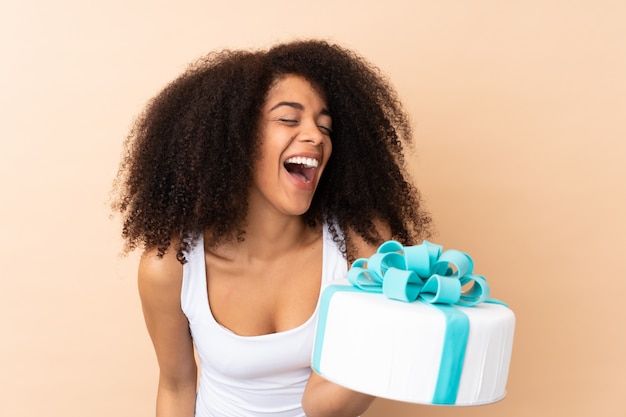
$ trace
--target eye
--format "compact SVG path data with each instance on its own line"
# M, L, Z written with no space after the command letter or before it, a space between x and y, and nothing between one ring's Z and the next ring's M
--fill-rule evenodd
M318 125L318 128L327 135L329 135L329 137L332 133L332 129L326 126L322 125Z
M285 118L279 118L278 120L283 123L288 124L295 124L299 123L299 120L295 119Z

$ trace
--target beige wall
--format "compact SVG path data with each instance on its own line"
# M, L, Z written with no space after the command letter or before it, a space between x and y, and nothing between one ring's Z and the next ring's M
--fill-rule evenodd
M626 163L626 4L622 1L367 1L267 2L121 1L100 2L25 0L3 4L0 13L0 178L3 198L0 207L0 415L10 417L53 416L152 416L157 368L141 316L134 278L136 257L119 258L119 225L108 217L107 200L122 141L133 118L145 101L196 57L214 48L260 46L298 36L327 37L362 52L391 76L412 115L417 139L416 154L410 157L411 166L438 226L437 243L469 252L491 284L495 296L508 302L517 314L518 323L507 398L496 405L466 409L424 407L379 400L366 416L623 416L626 364L624 253L626 249L625 194Z

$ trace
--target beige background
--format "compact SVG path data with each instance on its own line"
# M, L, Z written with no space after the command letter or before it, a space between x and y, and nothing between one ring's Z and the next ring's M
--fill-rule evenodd
M0 415L9 417L54 416L152 416L157 372L155 360L143 323L135 286L136 255L120 259L119 224L108 216L108 193L117 165L121 143L134 117L146 101L192 60L214 48L266 46L278 40L312 36L333 39L360 52L389 74L412 116L418 145L409 162L437 223L436 242L469 252L490 282L495 296L508 302L517 314L518 324L506 400L490 406L460 409L425 407L378 400L366 416L625 416L626 330L624 313L626 230L624 217L626 165L626 4L622 1L400 1L360 1L320 0L313 2L247 1L243 2L23 0L0 5L0 176L2 196L0 207Z

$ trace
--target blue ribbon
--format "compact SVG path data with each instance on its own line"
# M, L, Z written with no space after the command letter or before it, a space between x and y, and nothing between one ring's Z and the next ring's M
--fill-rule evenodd
M457 305L470 307L482 302L498 302L489 298L489 286L483 276L473 274L473 262L470 256L457 250L442 251L442 246L425 241L419 245L405 247L397 241L387 241L381 245L376 253L369 258L359 258L352 265L347 277L351 284L362 291L382 293L388 298L408 302L419 300L434 305L443 312L446 322L446 328L438 377L432 402L436 404L455 404L457 396L469 333L469 320L465 314L451 305ZM464 286L470 287L463 291Z
M430 304L455 304L463 306L473 306L489 299L489 286L483 276L473 274L473 262L470 256L457 250L448 250L442 253L442 246L425 241L420 245L405 247L398 242L391 240L382 244L371 258L360 258L355 261L348 273L347 279L356 287L367 292L381 292L388 298L409 302L419 299ZM464 292L462 288L470 283L474 284Z

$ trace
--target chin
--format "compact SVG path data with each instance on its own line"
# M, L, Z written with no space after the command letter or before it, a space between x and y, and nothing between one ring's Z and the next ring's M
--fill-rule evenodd
M292 207L286 210L287 213L291 215L298 216L302 216L306 213L307 213L310 208L310 204L309 204L305 206L296 207Z

